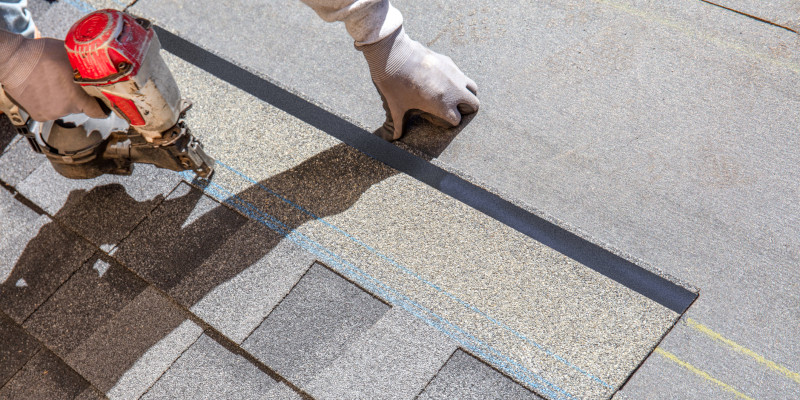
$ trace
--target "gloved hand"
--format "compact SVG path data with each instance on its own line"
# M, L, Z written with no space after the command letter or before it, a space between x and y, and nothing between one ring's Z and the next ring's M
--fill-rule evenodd
M28 39L0 30L0 56L8 54L5 60L0 61L0 80L7 94L26 110L32 119L39 121L53 120L70 114L84 113L94 118L102 118L106 116L96 99L92 98L77 84L73 82L73 72L67 56L63 41L52 39Z
M449 57L434 52L408 37L401 26L394 33L375 43L355 47L364 53L374 83L382 97L387 114L387 118L382 128L387 139L396 140L402 136L406 113L411 110L419 110L432 116L434 121L439 120L450 126L457 126L461 121L462 115L478 111L477 85L460 70Z

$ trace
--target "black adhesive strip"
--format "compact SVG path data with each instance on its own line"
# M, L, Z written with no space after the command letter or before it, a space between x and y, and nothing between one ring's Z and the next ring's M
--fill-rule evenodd
M366 154L470 206L629 288L678 313L683 313L696 298L697 294L677 284L616 255L611 252L533 214L508 201L400 148L280 87L190 42L159 27L155 27L164 49L224 81L325 132Z

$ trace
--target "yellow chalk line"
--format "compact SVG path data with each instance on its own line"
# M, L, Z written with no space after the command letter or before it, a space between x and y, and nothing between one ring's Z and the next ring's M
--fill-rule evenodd
M655 352L674 362L699 376L706 380L721 386L725 390L743 399L750 400L754 400L754 399L740 392L731 386L713 377L709 374L680 359L671 353L658 347L656 347Z
M735 351L748 356L772 370L780 373L797 383L800 384L800 374L794 372L782 365L772 361L749 349L731 340L726 338L704 325L697 322L691 318L686 318L686 324L700 332L705 334L713 339L725 344Z
M778 59L752 50L744 46L723 40L694 29L687 25L642 10L637 8L618 3L611 0L593 0L597 3L603 4L624 12L664 26L672 28L688 36L702 39L718 46L733 50L756 59L760 61L786 68L800 75L800 65Z

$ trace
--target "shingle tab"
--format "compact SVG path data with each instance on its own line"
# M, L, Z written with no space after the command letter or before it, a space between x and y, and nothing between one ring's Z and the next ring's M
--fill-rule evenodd
M0 390L0 399L29 400L38 400L42 399L55 400L72 400L89 387L89 383L54 354L44 348L30 360L19 373Z
M423 400L469 399L480 400L492 400L519 399L538 400L542 398L520 385L483 362L462 350L458 350L452 356L425 389L416 399Z
M85 237L97 246L106 245L115 245L131 231L180 181L179 176L172 171L156 168L147 164L137 165L132 176L104 175L93 179L83 180L68 179L55 172L48 162L40 166L16 186L17 190L54 217Z
M152 288L148 287L115 316L66 356L65 360L99 389L105 392L111 389L125 372L150 348L179 326L186 318L182 311Z
M93 256L43 304L38 308L24 324L25 328L61 357L66 356L110 320L147 287L146 283L118 264L108 259Z
M0 284L8 280L15 266L31 240L36 237L41 227L51 221L48 217L39 215L33 210L20 202L7 190L0 190L0 227Z
M186 320L157 343L148 349L123 375L107 393L110 398L138 398L148 390L166 371L192 344L196 342L203 332L202 328L190 320Z
M15 186L26 178L26 177L43 164L48 162L44 156L33 151L27 140L20 136L5 146L0 142L0 152L2 152L2 156L0 156L0 180L11 186Z
M106 400L107 398L106 396L94 387L90 386L78 395L74 400Z
M25 330L4 313L0 312L0 349L0 388L4 385L36 354L37 350L41 347L37 340L24 331Z
M319 264L314 264L295 287L241 346L278 373L301 388L329 363L342 354L347 343L365 333L390 308L353 284Z
M238 231L210 258L198 269L206 272L194 275L192 279L185 279L180 286L188 289L204 287L193 283L201 279L213 282L219 281L220 271L231 271L236 272L235 276L221 283L206 293L203 298L191 307L191 311L235 342L240 343L259 325L292 288L315 260L315 256L288 239L287 239L251 220L247 225ZM224 276L233 274L223 272ZM216 278L207 276L217 274Z
M230 352L221 345L206 335L202 335L195 344L191 346L153 386L141 399L181 398L188 399L246 399L263 398L263 394L267 392L278 383L245 359Z
M283 400L301 400L302 398L298 393L294 391L282 382L273 387L269 392L267 392L265 397L268 399Z
M26 243L21 241L12 252L19 254L12 266L8 265L5 279L0 285L0 308L20 324L87 260L95 250L85 240L66 230L45 216L33 219L29 211L24 211L28 216L27 222L13 213L3 214L9 224L19 224L14 229L28 230L20 234L29 238Z
M5 115L0 115L0 156L5 152L7 147L15 141L19 139L16 132L14 127L11 123L10 119Z
M412 399L420 392L456 349L456 343L439 331L431 327L402 309L396 307L387 312L374 326L355 340L348 343L343 354L317 375L308 386L308 392L314 397L320 399Z
M198 190L182 182L152 214L139 225L120 245L114 256L137 273L161 289L167 291L186 306L190 306L205 295L206 291L230 278L222 275L211 276L199 286L182 287L177 293L171 290L189 277L237 231L248 222L247 218L205 196Z

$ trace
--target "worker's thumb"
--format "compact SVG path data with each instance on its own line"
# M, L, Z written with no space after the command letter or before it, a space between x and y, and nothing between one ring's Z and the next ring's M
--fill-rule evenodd
M397 107L391 111L391 115L393 122L393 132L391 140L397 140L402 136L406 114L410 111L404 107Z
M108 116L96 99L92 97L87 94L87 95L81 97L79 101L80 104L78 105L82 112L92 118L105 118Z

